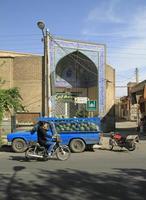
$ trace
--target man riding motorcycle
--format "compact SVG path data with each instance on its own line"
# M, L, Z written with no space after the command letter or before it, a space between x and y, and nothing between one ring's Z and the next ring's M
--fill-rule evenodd
M48 153L48 155L51 155L51 151L53 148L55 144L54 137L52 135L51 126L46 122L39 122L37 130L38 142L41 146L43 146L47 149Z

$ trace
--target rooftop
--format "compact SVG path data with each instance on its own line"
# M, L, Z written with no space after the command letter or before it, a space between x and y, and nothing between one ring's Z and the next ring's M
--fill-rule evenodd
M42 56L38 54L26 53L18 52L10 51L0 50L0 57L11 57L12 58L20 56Z

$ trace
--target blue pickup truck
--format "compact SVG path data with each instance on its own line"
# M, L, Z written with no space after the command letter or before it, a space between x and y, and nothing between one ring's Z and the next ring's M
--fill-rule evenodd
M28 144L31 142L37 142L37 125L40 121L45 121L49 122L54 123L55 127L57 133L60 134L61 139L61 143L69 146L72 152L82 152L86 149L90 149L92 148L94 144L98 144L100 139L100 118L97 117L93 118L67 118L63 119L44 117L46 118L42 117L37 119L38 123L33 127L35 127L32 132L32 130L26 131L21 131L10 133L7 136L8 144L12 146L13 151L18 152L24 152L27 148ZM52 130L52 135L54 134ZM49 133L50 135L50 131L48 131Z

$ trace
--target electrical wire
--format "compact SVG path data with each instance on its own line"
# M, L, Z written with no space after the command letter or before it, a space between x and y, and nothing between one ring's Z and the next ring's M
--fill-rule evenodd
M28 38L36 36L39 37L43 36L40 34L33 34L27 33L29 34L14 34L16 35L10 34L11 35L7 34L6 35L0 34L0 41L2 39L3 42L4 39L3 38L6 38L6 40L9 38L15 38L16 36L16 41L18 41L18 37L25 38L26 37L30 37ZM108 48L113 49L133 49L142 50L146 50L146 48L141 48L129 47L131 48L127 47L129 48L125 47L118 47L120 46L116 47L109 46ZM74 35L72 34L60 34L63 35ZM35 39L30 39L33 40L37 40L37 38ZM78 36L82 36L80 35L75 35ZM53 35L58 36L56 34ZM23 39L19 40L22 41L22 40ZM126 43L128 42L126 41L125 41ZM113 45L113 40L112 43ZM123 40L122 43L123 45ZM113 36L112 38L114 38Z
M108 53L111 54L117 55L121 54L119 55L123 54L126 55L124 54L129 55L137 55L140 56L138 55L142 56L146 56L146 52L145 54L141 54L131 53L127 53L119 52L121 53L114 52L112 53Z

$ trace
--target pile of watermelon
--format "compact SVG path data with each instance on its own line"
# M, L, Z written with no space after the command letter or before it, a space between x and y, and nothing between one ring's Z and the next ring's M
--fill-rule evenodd
M92 122L84 122L76 123L78 122L70 123L66 123L60 122L62 123L57 123L55 124L57 132L59 133L62 132L66 132L81 131L99 131L99 129L98 125Z

